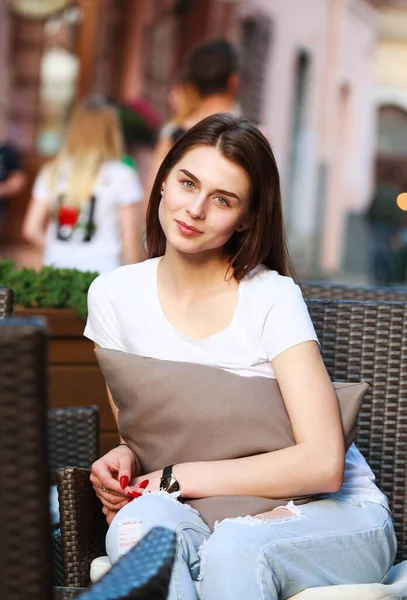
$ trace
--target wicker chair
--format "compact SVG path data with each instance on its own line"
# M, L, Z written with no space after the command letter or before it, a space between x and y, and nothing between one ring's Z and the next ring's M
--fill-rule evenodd
M56 483L56 469L72 464L82 467L88 467L99 457L99 415L97 405L79 407L53 408L48 410L48 436L49 464L52 482ZM14 303L14 291L10 288L0 288L0 318L11 317L13 313Z
M103 579L93 585L91 589L80 596L80 600L110 600L131 598L135 600L166 600L167 596L176 549L176 533L162 527L154 528L108 572Z
M12 289L8 288L0 288L0 319L12 316L14 303L14 294Z
M99 457L99 411L97 405L48 409L48 439L49 465L52 481L56 482L56 469L70 465L89 468L94 461Z
M99 581L88 590L83 593L80 588L54 588L54 600L71 600L75 598L82 600L131 600L166 600L176 551L176 533L163 527L155 527L134 547Z
M45 322L40 318L22 319L6 319L0 321L0 529L0 599L25 600L28 596L33 600L50 600L52 596L51 534L48 503L49 475L47 461L46 434L47 430L46 415L47 396L46 373L46 333Z
M61 467L72 465L89 468L99 455L99 415L97 406L85 406L81 407L53 408L48 410L48 460L51 484L56 485L56 470ZM62 584L64 576L60 529L56 526L52 533L54 573L54 583L58 585ZM14 291L10 288L0 288L0 319L12 316L14 305Z
M56 485L56 469L70 465L89 468L99 455L99 412L97 406L84 406L80 407L54 408L48 410L48 458L51 484ZM55 585L64 585L64 568L60 529L57 525L52 532L53 548L53 580Z
M407 454L406 450L407 414L407 373L405 367L407 363L407 303L335 301L336 302L309 300L308 306L321 343L324 360L333 381L367 381L371 387L360 414L358 427L357 444L376 474L378 484L388 497L394 517L399 546L397 560L407 559ZM106 530L99 500L95 497L90 483L88 470L71 468L58 471L57 476L60 497L62 542L65 561L65 586L84 586L88 584L90 563L96 557L105 554L104 537Z
M378 287L349 285L337 283L325 282L318 282L306 281L300 283L305 298L323 300L347 300L370 301L407 302L407 287L403 288Z

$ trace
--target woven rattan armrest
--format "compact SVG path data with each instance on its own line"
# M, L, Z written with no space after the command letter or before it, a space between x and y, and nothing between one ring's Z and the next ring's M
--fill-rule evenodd
M73 406L62 408L52 408L48 410L48 447L51 481L56 484L56 469L64 468L68 465L75 465L76 467L89 468L99 456L99 411L96 405L88 406Z
M93 559L105 554L105 537L107 529L105 518L102 512L102 506L95 494L89 478L91 470L77 467L68 467L57 470L57 481L60 511L60 523L62 552L65 578L64 585L68 587L86 587L89 583L90 565Z

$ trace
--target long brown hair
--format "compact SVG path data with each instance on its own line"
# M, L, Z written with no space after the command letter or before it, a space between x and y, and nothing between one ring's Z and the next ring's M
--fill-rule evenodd
M269 143L262 133L248 119L220 113L205 118L185 133L170 150L159 168L151 193L146 220L146 239L149 258L161 256L165 253L166 239L160 224L158 215L161 198L161 185L169 173L188 151L197 146L213 146L227 159L243 168L249 177L251 184L249 207L250 228L242 232L235 232L225 246L225 250L230 257L230 263L235 279L240 280L253 269L261 263L283 275L290 275L296 279L287 246L283 222L279 174L275 158Z

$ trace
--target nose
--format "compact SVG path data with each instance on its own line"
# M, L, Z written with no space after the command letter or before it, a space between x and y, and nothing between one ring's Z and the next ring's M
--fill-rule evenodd
M186 208L186 211L190 218L194 220L201 220L205 218L205 197L200 195L194 198L189 204Z

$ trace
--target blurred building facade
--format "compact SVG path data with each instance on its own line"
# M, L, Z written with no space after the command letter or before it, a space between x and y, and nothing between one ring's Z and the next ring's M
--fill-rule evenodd
M405 185L407 190L407 45L407 0L378 1L377 5L379 13L379 39L378 43L375 88L375 100L377 112L376 163L376 178L380 182L382 171L386 170L395 184Z
M21 224L28 201L33 180L43 162L58 149L67 112L74 101L92 93L104 94L117 101L128 102L140 97L147 98L158 111L164 121L167 115L167 95L171 84L191 47L211 37L235 39L235 3L222 0L53 0L42 1L22 0L0 0L0 104L6 107L10 137L20 150L24 168L28 176L28 183L24 192L10 203L2 241L14 259L13 248L21 246Z
M226 38L238 44L242 51L241 101L243 112L262 127L273 145L281 173L284 203L289 239L298 271L301 276L335 277L343 271L351 239L358 241L358 230L349 226L365 209L371 195L374 176L375 137L375 57L377 33L377 2L372 0L183 0L50 0L45 5L56 7L47 14L21 14L15 7L30 4L21 0L0 0L0 99L10 107L11 134L23 153L24 162L32 180L39 166L58 144L58 124L63 122L63 113L73 100L92 92L101 92L121 101L129 101L139 97L147 98L165 119L167 115L167 93L189 50L206 39ZM29 197L29 185L26 192L12 204L6 229L7 242L19 242L21 220ZM62 70L65 75L62 81L57 79Z
M293 0L241 0L239 16L243 26L251 21L253 30L268 28L268 47L264 49L261 79L261 104L258 117L268 133L276 154L281 173L288 235L297 271L303 276L335 277L342 273L348 234L348 213L363 211L371 195L374 151L374 109L373 96L376 31L376 11L370 3L363 0L308 0L304 3ZM265 36L263 31L259 37L263 45Z

